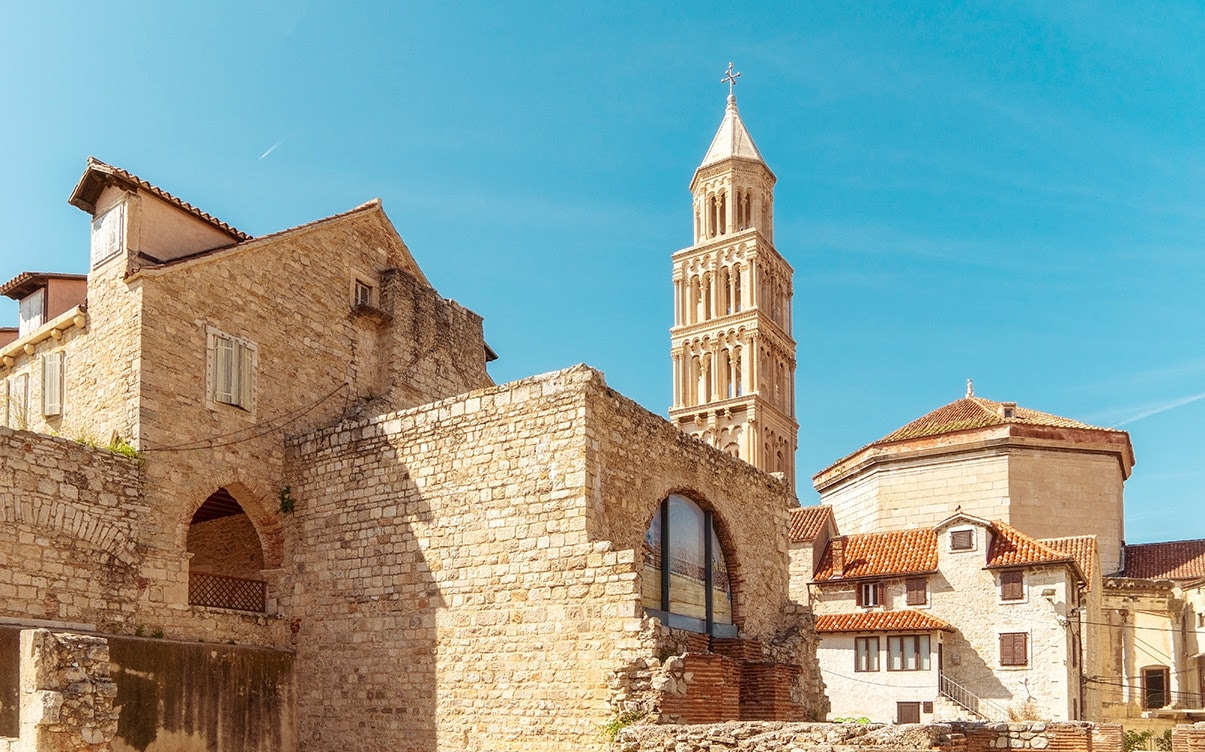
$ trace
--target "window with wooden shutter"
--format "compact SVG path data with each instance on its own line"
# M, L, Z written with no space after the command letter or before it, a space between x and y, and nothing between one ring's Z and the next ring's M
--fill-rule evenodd
M1027 633L1003 633L999 635L1000 645L1000 666L1028 666L1027 641Z
M879 672L879 637L856 637L855 642L855 672Z
M963 530L955 530L950 533L950 549L953 551L966 551L974 549L974 530L965 529Z
M1022 570L1005 570L1000 573L1000 599L1006 601L1023 600L1025 596L1024 589L1024 578Z
M93 268L116 255L123 249L124 243L125 215L125 202L123 201L96 218L92 222L90 262Z
M876 582L872 583L862 583L857 586L857 604L860 606L870 607L880 605L880 584Z
M64 383L64 352L47 353L43 358L42 405L42 414L47 417L61 415L63 407Z
M210 346L210 396L213 402L230 405L250 411L253 405L254 393L255 345L216 331L211 331L209 336Z
M925 605L927 602L927 580L924 578L912 578L906 580L906 605Z
M29 418L29 394L28 373L22 373L9 378L8 409L8 426L15 429L24 430L28 428Z
M39 288L19 301L19 320L18 337L24 337L40 328L45 321L45 288Z

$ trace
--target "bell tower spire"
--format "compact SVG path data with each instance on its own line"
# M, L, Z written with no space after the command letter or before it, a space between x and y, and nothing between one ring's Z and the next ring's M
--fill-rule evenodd
M793 270L773 246L773 189L775 180L739 115L734 90L739 75L730 63L722 82L730 86L724 117L690 184L693 201L693 245L673 254L674 324L670 330L673 367L673 403L668 414L679 428L765 471L782 474L794 487L798 425L795 419L795 343L792 337L791 310Z

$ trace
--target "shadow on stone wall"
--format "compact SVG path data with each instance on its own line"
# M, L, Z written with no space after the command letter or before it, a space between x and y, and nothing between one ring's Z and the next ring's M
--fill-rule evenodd
M113 752L236 752L272 752L294 748L295 700L292 653L239 646L179 642L108 635L120 716Z

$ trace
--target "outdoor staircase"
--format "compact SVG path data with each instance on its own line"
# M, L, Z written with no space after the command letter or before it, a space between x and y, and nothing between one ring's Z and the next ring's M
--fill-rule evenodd
M942 672L939 676L939 696L935 709L935 716L947 720L973 720L1004 721L1008 720L1008 713L1006 709L992 701L980 697Z

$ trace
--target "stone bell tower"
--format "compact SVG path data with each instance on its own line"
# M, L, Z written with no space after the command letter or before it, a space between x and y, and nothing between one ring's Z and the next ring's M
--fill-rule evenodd
M795 419L795 344L791 332L792 268L773 246L773 189L776 179L764 161L740 117L732 90L736 77L730 64L724 81L731 86L725 113L717 132L689 187L693 195L694 243L673 254L674 324L670 329L673 370L673 403L668 414L680 429L767 472L781 472L794 488L798 424Z

